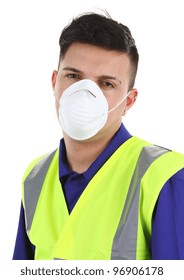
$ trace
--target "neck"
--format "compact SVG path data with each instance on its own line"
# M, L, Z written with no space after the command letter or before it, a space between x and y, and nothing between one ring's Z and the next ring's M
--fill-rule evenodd
M78 173L82 173L86 171L108 145L114 135L110 134L109 136L105 135L104 137L99 137L99 139L95 138L84 141L77 141L72 139L66 135L64 135L65 144L66 148L66 154L69 166L70 166L71 170L72 170Z

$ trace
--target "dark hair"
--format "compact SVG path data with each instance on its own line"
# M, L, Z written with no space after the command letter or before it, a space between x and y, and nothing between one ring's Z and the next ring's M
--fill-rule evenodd
M139 57L135 42L128 27L114 20L108 15L104 15L93 13L88 13L79 16L73 19L71 23L64 28L62 32L59 40L60 50L59 63L61 59L63 59L65 54L72 43L85 43L89 44L109 50L116 50L127 54L130 59L132 66L132 70L129 87L132 88L134 84L137 70Z

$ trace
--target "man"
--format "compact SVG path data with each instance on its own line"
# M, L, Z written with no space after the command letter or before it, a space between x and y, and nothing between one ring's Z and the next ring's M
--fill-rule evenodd
M133 38L128 28L108 17L92 13L76 17L63 31L60 38L60 53L58 70L53 72L52 81L58 118L62 128L64 136L61 140L59 149L32 162L26 171L23 180L23 195L18 232L13 259L50 259L83 260L92 259L97 260L120 259L184 259L184 217L183 213L184 181L184 156L175 152L151 144L131 135L123 125L122 118L135 102L138 92L134 85L138 63L138 52Z

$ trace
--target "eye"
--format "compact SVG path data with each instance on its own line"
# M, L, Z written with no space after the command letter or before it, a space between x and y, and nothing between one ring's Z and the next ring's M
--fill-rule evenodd
M68 73L70 74L66 74L66 77L69 79L80 79L80 76L78 74L74 73Z
M102 84L102 87L107 88L114 88L115 87L114 84L108 81L104 81L100 84Z

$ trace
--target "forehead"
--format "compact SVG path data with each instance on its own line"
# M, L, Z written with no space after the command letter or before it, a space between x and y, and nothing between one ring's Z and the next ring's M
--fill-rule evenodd
M125 76L125 74L129 75L130 65L130 60L127 54L117 51L111 50L107 50L100 47L94 46L89 44L77 43L73 43L68 49L64 57L60 62L60 67L71 67L79 69L83 72L87 73L90 72L95 72L102 75L106 74L109 75L116 74Z

